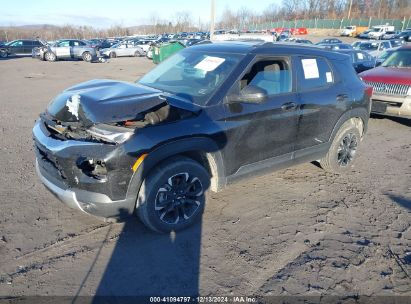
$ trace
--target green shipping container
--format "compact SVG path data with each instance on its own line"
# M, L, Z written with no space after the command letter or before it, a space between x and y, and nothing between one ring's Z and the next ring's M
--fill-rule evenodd
M153 48L153 62L157 64L163 61L175 53L179 51L184 48L185 48L185 46L179 42L176 42L172 43L167 43L159 45L155 45Z

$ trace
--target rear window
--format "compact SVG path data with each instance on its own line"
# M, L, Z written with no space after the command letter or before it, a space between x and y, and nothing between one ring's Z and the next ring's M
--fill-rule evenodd
M298 85L299 91L306 91L328 86L334 82L334 77L330 66L326 59L319 57L299 57L297 61L298 77Z

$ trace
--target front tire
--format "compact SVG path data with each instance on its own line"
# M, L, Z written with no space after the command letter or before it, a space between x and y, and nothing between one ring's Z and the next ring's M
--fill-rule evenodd
M110 58L116 58L117 56L115 52L111 52L109 55Z
M44 55L45 60L49 61L50 62L55 62L56 60L56 55L53 53L48 51L48 53L47 51Z
M204 210L206 198L206 192L210 185L210 177L206 169L197 162L185 157L176 157L162 163L153 169L144 180L141 187L137 198L136 209L138 215L141 220L146 226L154 231L164 233L172 231L178 231L189 227L200 219Z
M351 169L353 164L354 159L361 139L361 135L360 131L357 126L350 121L349 121L344 124L341 127L334 138L329 150L325 157L320 160L320 164L323 169L329 172L339 174L343 173Z
M0 50L0 58L7 58L8 56L8 52L5 50Z

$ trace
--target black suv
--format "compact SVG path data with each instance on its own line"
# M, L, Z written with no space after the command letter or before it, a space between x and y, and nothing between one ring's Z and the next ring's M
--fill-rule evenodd
M30 55L32 54L32 50L37 47L43 46L43 43L39 40L20 39L22 40L15 40L8 43L4 45L0 46L0 56L1 58L5 58L11 55Z
M183 229L200 217L204 209L207 190L218 191L233 181L261 172L318 160L324 169L338 173L349 169L361 140L367 128L372 90L357 77L348 56L308 46L249 42L228 42L194 46L179 52L155 68L136 83L131 83L108 80L94 80L71 87L54 98L35 125L33 131L37 157L36 168L43 183L67 205L91 214L104 217L118 217L136 212L144 223L153 230L162 232Z

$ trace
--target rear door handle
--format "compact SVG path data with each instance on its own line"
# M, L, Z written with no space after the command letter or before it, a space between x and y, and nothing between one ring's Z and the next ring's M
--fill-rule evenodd
M288 103L284 103L281 107L282 110L287 111L293 110L296 109L297 105L296 103L292 102L286 102Z
M348 100L348 95L346 94L339 94L338 96L337 94L336 101L339 102L343 102Z

